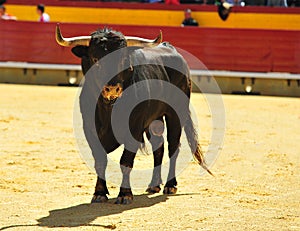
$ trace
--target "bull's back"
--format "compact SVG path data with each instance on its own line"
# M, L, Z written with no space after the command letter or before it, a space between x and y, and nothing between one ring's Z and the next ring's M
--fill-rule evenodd
M180 55L173 46L165 42L153 48L146 48L137 50L134 55L134 59L137 63L157 66L157 68L154 68L151 74L144 78L155 78L155 76L162 79L162 80L167 81L180 88L185 94L190 95L191 87L190 73L188 65L186 61L181 54ZM136 64L133 62L134 66ZM140 76L137 77L140 78Z

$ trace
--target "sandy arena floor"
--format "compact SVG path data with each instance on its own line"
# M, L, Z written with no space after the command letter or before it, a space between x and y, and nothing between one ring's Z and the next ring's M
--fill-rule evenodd
M110 201L105 204L90 204L95 182L96 176L86 165L78 152L72 126L73 107L77 88L16 85L0 84L1 103L0 114L0 170L1 174L0 185L0 230L100 230L104 229L127 230L277 230L300 230L300 99L275 97L222 95L226 111L226 131L223 148L217 161L211 170L215 173L215 177L199 174L200 167L192 162L178 177L178 193L173 196L166 196L161 193L149 196L140 189L134 189L135 198L131 205L115 205L114 202L118 192L118 187L108 182L110 193ZM209 137L211 130L209 121L211 116L202 95L194 93L191 98L195 108L204 108L196 111L201 127L201 142L205 148L210 142ZM138 155L137 161L144 158Z

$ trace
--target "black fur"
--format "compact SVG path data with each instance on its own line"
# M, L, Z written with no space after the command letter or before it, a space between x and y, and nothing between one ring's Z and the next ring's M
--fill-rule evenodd
M124 90L133 85L134 87L134 96L138 98L140 94L145 92L149 95L149 99L136 106L131 113L129 120L129 126L131 134L138 142L143 142L143 133L146 133L148 138L154 147L159 146L154 152L154 167L158 167L153 172L153 177L148 189L152 192L156 192L160 190L159 186L162 182L161 177L160 167L164 150L163 147L164 142L162 137L158 137L151 133L148 126L155 120L166 121L169 156L171 158L169 174L164 193L175 193L177 183L175 175L175 171L176 159L179 152L181 132L184 126L186 121L188 121L187 135L193 151L193 155L197 152L195 147L199 146L196 133L192 123L189 108L189 100L191 92L191 82L189 74L189 69L186 62L176 49L167 43L165 43L153 48L134 48L125 51L113 60L109 60L109 63L114 63L116 68L121 71L108 84L121 84ZM122 144L126 145L120 161L121 168L123 175L123 180L117 202L127 204L132 200L132 193L130 187L130 170L133 166L136 152L139 147L134 147L134 152L132 149L128 150L128 138L127 130L122 127L122 122L118 127L117 133L122 140L117 140L112 130L111 121L111 115L114 105L103 98L100 93L95 112L95 121L90 121L86 115L83 115L84 128L86 136L91 138L92 142L88 141L92 150L95 141L89 130L91 123L95 122L97 135L106 153L110 153ZM122 33L107 29L93 32L90 46L77 46L72 49L73 53L82 59L82 70L85 75L94 63L100 62L103 57L116 50L126 47L126 41ZM182 91L188 100L178 101L177 105L183 117L179 118L173 108L169 105L158 100L152 100L151 97L154 93L157 98L173 97L174 92L166 90L163 84L158 84L154 91L145 80L151 79L160 80L172 84ZM95 166L98 176L95 192L92 202L101 202L106 200L106 194L108 194L105 178L105 173L107 161L106 156L98 153L93 153L95 160ZM109 75L110 71L105 63L101 63L100 75L90 76L88 77L97 78ZM120 108L127 107L126 96L122 96L119 100ZM101 92L101 85L88 86L96 92ZM201 165L205 163L201 152L196 158ZM81 107L86 107L85 103L89 103L89 99L85 99L85 101L81 101ZM125 66L132 65L133 69L121 69ZM150 64L140 65L141 62ZM170 68L175 65L178 69ZM87 89L87 85L83 87Z

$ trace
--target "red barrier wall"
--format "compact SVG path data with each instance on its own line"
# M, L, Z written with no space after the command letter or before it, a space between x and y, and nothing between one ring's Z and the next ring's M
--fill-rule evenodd
M127 26L113 25L112 28L120 31L127 35L132 35L150 38L155 37L161 29L164 37L164 41L168 41L175 46L180 48L194 55L206 65L208 69L213 70L249 71L256 72L281 72L300 73L300 31L270 30L232 29L165 27L159 27ZM79 64L80 60L71 54L70 48L61 47L56 44L54 34L56 24L52 23L45 24L33 22L20 22L0 21L0 26L1 30L0 37L0 61L17 61L39 63L74 64ZM61 24L62 33L65 37L82 35L86 35L104 25L88 24ZM188 60L189 64L192 69L202 69L191 57L185 56Z

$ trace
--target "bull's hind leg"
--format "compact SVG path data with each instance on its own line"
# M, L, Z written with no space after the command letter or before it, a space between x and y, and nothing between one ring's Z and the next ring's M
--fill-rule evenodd
M174 194L177 192L176 167L176 161L178 156L180 145L181 127L179 119L177 115L173 114L172 116L166 116L167 134L168 148L170 161L168 177L166 185L165 185L163 193L166 194Z
M152 146L153 153L154 159L154 167L153 172L152 179L146 191L150 193L157 193L161 190L160 185L162 184L161 173L161 168L164 151L164 140L162 135L164 127L163 120L161 119L162 124L161 122L158 126L162 126L161 131L162 131L160 135L160 133L156 133L152 131L151 130L146 132L147 136L148 140L149 139Z

